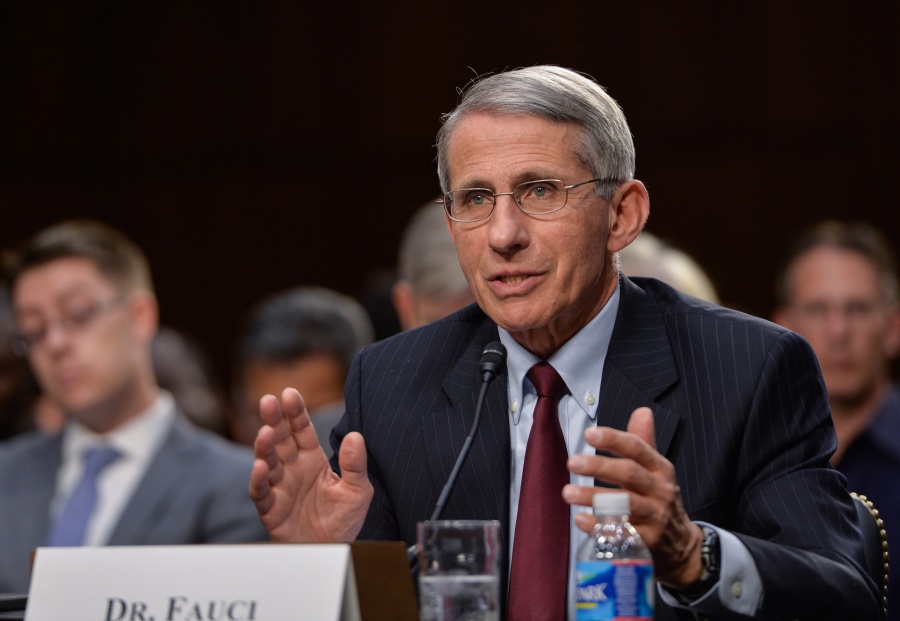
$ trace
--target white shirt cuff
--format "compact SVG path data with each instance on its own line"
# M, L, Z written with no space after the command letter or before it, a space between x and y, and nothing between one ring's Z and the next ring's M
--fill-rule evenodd
M708 614L713 616L717 613L729 612L747 616L755 615L761 603L763 595L763 585L754 560L746 546L732 533L705 522L695 522L699 525L712 527L719 536L721 555L721 567L719 581L708 592L689 604L682 603L664 586L658 584L658 592L662 600L670 606Z

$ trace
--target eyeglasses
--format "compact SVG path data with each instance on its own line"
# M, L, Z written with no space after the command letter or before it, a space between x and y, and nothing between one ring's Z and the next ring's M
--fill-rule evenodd
M24 358L31 349L41 344L46 338L52 326L56 325L66 333L81 331L90 326L97 317L104 313L120 306L126 300L127 296L122 295L105 300L87 301L72 305L64 310L60 316L54 320L45 321L38 325L30 326L20 330L11 338L11 347L14 353Z
M830 303L819 300L796 305L796 312L806 322L820 326L836 319L844 321L851 325L860 325L877 317L881 313L886 311L888 307L883 300L875 299L852 299L842 302Z
M458 222L476 222L486 219L492 215L497 197L507 195L512 196L518 208L524 213L534 215L548 214L560 210L566 205L569 190L586 184L600 182L607 183L617 181L609 178L596 178L566 186L563 181L556 179L546 179L530 181L518 185L510 192L497 193L485 188L468 188L453 190L445 193L444 197L436 202L443 205L446 212L451 219Z

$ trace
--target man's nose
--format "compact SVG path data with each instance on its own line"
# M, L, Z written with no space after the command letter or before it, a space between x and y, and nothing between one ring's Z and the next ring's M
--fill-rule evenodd
M835 338L843 338L850 332L851 323L849 313L845 308L838 306L830 308L826 316L826 330L830 337Z
M523 247L528 244L527 215L521 211L512 193L496 193L494 209L488 224L489 228L489 243L492 249L498 252L507 252L518 247Z
M68 344L70 336L70 329L60 320L55 320L47 323L43 337L38 345L51 350L57 349L62 346Z

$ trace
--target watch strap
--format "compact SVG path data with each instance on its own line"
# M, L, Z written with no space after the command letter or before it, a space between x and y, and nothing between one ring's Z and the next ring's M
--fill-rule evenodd
M711 527L702 524L703 536L700 551L701 555L702 571L700 580L687 588L673 592L682 603L690 603L700 598L718 583L721 566L721 550L717 531Z

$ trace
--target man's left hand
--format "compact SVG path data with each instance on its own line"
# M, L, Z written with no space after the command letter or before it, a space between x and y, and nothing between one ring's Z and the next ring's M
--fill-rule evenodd
M568 468L572 472L617 485L629 492L631 504L630 520L651 551L654 559L656 580L674 589L684 589L699 580L702 572L700 548L703 537L702 529L690 520L683 507L673 464L655 450L653 415L650 408L642 407L633 412L625 432L607 427L592 427L584 433L589 444L597 449L613 454L618 457L578 454L569 459ZM580 486L569 484L563 489L563 497L571 504L592 506L593 494L620 490ZM589 533L595 522L592 514L578 514L575 524Z

